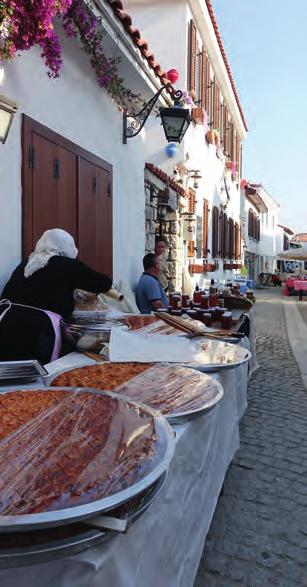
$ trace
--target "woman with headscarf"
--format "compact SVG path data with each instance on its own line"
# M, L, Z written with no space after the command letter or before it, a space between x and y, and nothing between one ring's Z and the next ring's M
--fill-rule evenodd
M16 268L2 293L0 305L0 360L39 359L43 364L58 358L60 349L60 330L59 325L61 317L65 319L74 311L74 290L79 289L94 293L107 292L112 286L112 280L103 274L95 271L77 259L78 252L72 236L62 229L53 229L45 232L38 241L34 250L27 259Z

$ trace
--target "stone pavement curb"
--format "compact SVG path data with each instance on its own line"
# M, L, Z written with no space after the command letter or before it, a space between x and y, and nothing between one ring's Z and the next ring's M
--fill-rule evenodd
M289 343L291 347L292 351L301 373L304 386L307 391L307 327L297 307L297 301L286 297L284 297L284 308L286 324L286 328L288 336Z

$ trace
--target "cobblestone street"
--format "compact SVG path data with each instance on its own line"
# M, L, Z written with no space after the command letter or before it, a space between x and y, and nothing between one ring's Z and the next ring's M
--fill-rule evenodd
M223 494L220 498L210 530L194 587L266 587L270 586L287 587L307 586L307 392L303 386L299 370L294 360L288 341L281 292L271 289L257 292L256 317L258 362L260 366L251 379L249 386L249 406L241 425L241 447L227 474Z

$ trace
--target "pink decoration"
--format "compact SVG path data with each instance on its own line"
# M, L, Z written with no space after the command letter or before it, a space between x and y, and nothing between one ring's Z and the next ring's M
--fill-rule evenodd
M174 84L178 81L179 77L179 73L176 69L172 68L173 69L168 70L166 75L168 80L173 84Z
M243 190L245 189L247 185L247 182L244 178L243 180L242 178L241 183L240 185L242 190Z

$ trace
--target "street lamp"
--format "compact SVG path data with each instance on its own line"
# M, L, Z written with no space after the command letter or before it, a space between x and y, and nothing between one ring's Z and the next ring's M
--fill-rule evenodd
M4 144L7 138L14 115L17 109L17 105L13 102L4 97L5 96L0 95L0 141Z
M175 105L172 107L160 108L160 115L166 138L168 142L181 142L191 122L190 114L189 110L180 106L180 100L184 94L178 90L176 92L170 83L161 87L149 102L145 104L142 110L138 113L134 115L129 115L126 111L123 116L123 143L127 145L127 139L137 136L144 126L158 99L164 90L168 90L174 100ZM132 119L132 123L128 124L128 119Z

